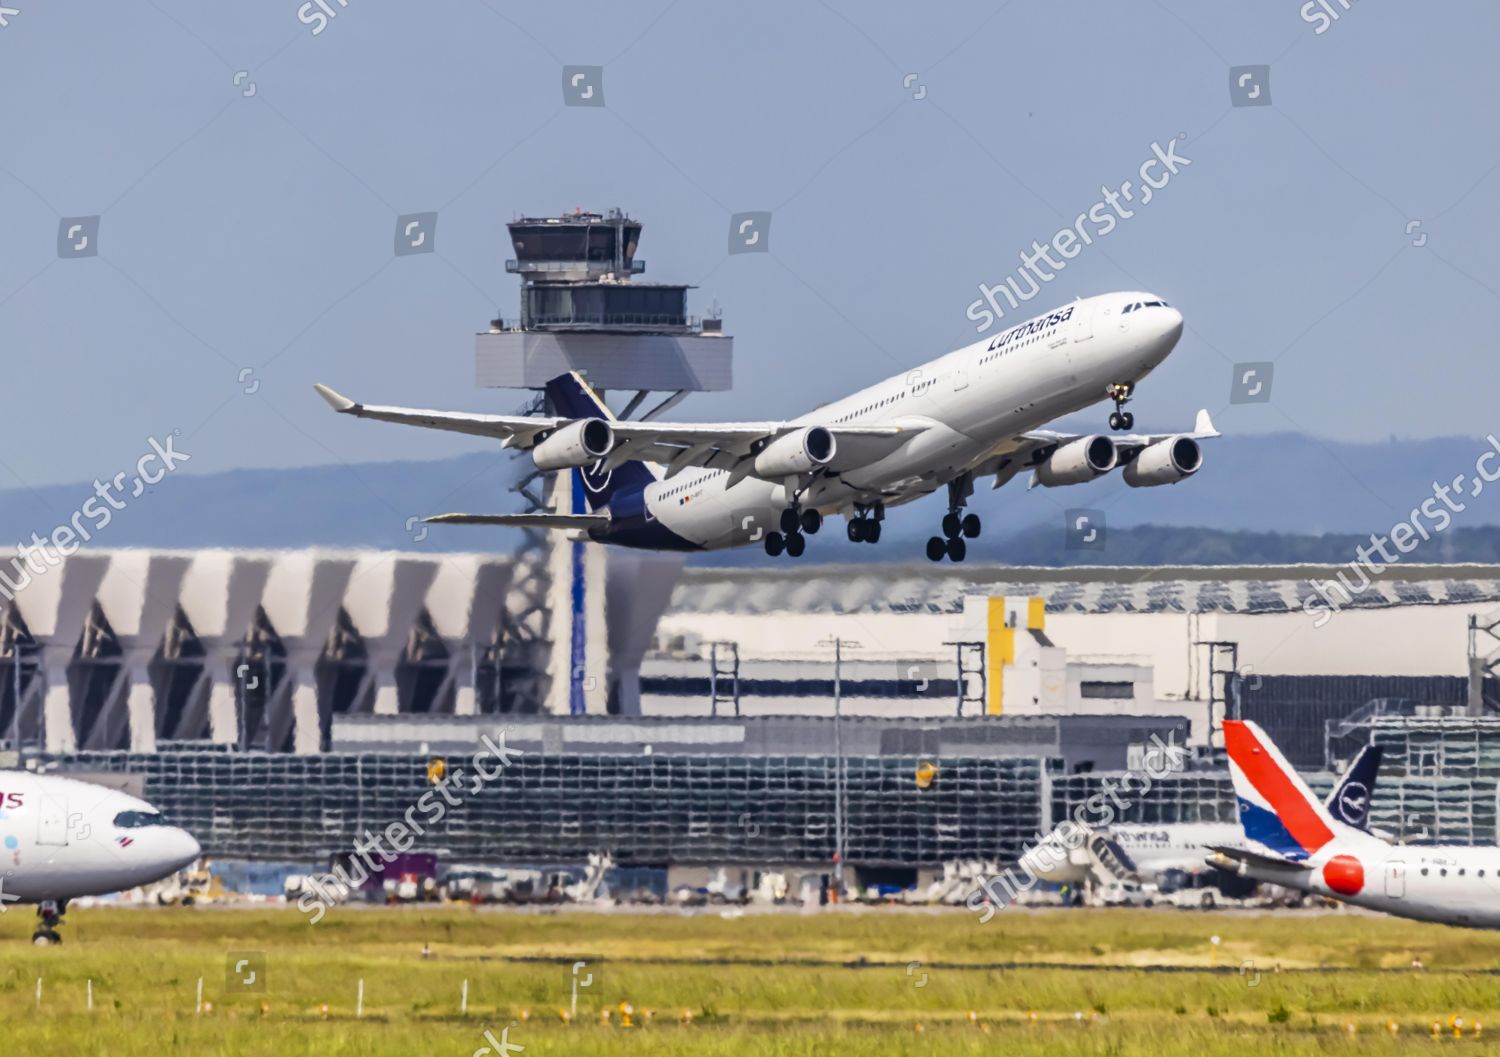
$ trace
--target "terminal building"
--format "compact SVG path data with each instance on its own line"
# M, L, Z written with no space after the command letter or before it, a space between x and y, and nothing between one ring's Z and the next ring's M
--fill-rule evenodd
M1257 718L1320 787L1369 739L1388 747L1373 810L1378 825L1413 841L1495 840L1500 748L1487 640L1500 599L1500 568L1409 567L1405 582L1313 629L1293 599L1321 571L1210 570L1016 570L964 567L961 576L803 567L794 586L777 571L693 570L636 612L630 637L613 636L608 671L639 674L640 712L523 711L505 693L496 651L521 596L509 556L90 551L38 577L3 610L0 719L27 766L132 776L216 856L322 861L402 812L426 790L434 760L460 767L487 735L521 751L498 778L454 811L424 845L452 861L568 863L605 850L621 865L657 868L743 864L825 872L838 850L857 879L901 882L954 861L1004 862L1163 742L1197 749L1129 810L1133 821L1232 820L1234 802L1212 727L1225 714Z

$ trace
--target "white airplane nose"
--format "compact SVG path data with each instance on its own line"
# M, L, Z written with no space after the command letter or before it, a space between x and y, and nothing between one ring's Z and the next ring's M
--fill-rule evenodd
M181 829L174 829L168 839L167 854L175 870L184 868L198 859L202 853L201 845L190 833Z
M1163 316L1163 338L1174 343L1180 338L1184 327L1184 320L1182 314L1175 308L1168 307L1162 310Z
M1133 324L1139 337L1138 350L1151 362L1160 363L1174 348L1182 333L1184 326L1183 316L1177 309L1162 305L1135 314L1139 317Z

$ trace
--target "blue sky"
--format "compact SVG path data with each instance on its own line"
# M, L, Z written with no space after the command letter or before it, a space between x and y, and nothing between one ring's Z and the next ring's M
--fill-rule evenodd
M1200 405L1236 434L1293 430L1346 441L1491 433L1498 426L1493 318L1500 303L1500 129L1492 119L1495 4L1356 4L1320 35L1292 3L1000 3L529 4L452 0L419 5L352 0L314 37L293 0L229 6L170 1L20 4L0 33L0 351L8 378L0 488L92 479L134 461L149 437L180 429L191 472L441 456L481 448L482 442L337 419L311 393L316 380L368 401L511 411L522 395L474 388L472 334L517 301L504 224L515 215L622 206L643 220L646 278L694 282L693 311L717 301L736 343L736 391L688 400L677 419L788 415L953 348L976 334L964 311L982 282L1002 282L1034 239L1046 241L1174 137L1191 166L1047 285L1035 307L1112 289L1151 288L1183 309L1189 328L1176 354L1143 387L1133 409L1146 429L1186 427ZM436 252L396 258L391 247L397 214L437 211ZM726 254L731 213L771 210L770 253ZM1230 406L1232 364L1276 361L1271 402ZM602 64L605 107L564 107L561 68ZM1268 63L1270 106L1231 107L1230 67ZM59 259L59 219L98 215L97 256Z

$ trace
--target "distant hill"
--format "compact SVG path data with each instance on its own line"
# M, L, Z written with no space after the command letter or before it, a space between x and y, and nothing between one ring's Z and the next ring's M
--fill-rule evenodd
M984 536L970 549L973 560L1031 564L1287 561L1343 561L1370 531L1386 532L1432 494L1433 483L1469 473L1489 443L1464 437L1362 444L1334 443L1294 434L1223 438L1208 445L1205 469L1182 485L1136 490L1125 487L1117 474L1086 486L1028 490L1022 477L995 493L981 486L972 503L985 522ZM446 511L499 512L521 509L511 487L528 463L499 450L425 462L396 462L174 475L135 499L96 538L94 545L110 547L368 547L415 550L503 550L515 545L514 531L464 527L407 527L408 519ZM890 512L885 538L879 546L848 544L840 522L833 522L809 547L809 558L833 560L911 559L936 527L943 501L936 496ZM90 484L0 490L0 541L23 540L67 521L94 490ZM1500 559L1499 483L1454 515L1454 527L1420 549L1413 559L1486 561ZM1103 509L1108 532L1104 551L1072 551L1064 547L1065 511L1074 508ZM698 556L696 561L717 564L767 560L757 551Z

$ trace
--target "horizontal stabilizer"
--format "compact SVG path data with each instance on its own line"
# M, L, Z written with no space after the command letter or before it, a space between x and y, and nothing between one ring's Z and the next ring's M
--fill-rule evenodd
M429 516L425 521L434 524L453 524L556 529L585 529L609 524L610 518L608 514L576 514L530 513L488 515L456 513Z
M1296 861L1277 856L1258 853L1241 848L1212 845L1208 848L1218 856L1251 867L1286 870L1303 871L1311 868L1306 862ZM1208 861L1210 865L1218 865L1212 857Z

